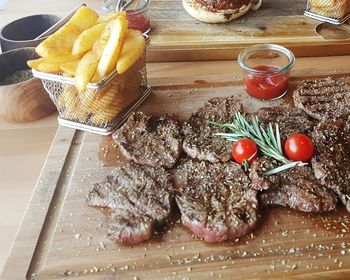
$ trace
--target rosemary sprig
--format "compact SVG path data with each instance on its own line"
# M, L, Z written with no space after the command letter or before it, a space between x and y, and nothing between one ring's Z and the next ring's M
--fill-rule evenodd
M269 176L290 168L297 166L302 166L307 164L300 161L291 161L286 158L283 153L281 145L281 140L280 136L279 127L277 123L273 129L273 125L270 122L265 130L260 124L257 116L253 116L249 123L246 117L239 112L237 112L234 119L232 123L221 123L210 121L207 123L217 126L229 129L232 133L215 133L215 135L222 137L227 140L232 142L236 142L241 139L247 138L253 140L258 146L262 154L268 157L274 158L276 160L284 164L266 172L265 175Z

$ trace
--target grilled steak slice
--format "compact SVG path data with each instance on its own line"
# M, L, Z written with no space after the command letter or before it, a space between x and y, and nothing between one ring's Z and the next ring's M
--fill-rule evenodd
M341 117L339 116L350 112L350 86L346 83L344 79L336 79L332 77L328 77L320 80L306 80L294 91L293 96L295 106L303 110L309 115L315 119L322 120Z
M119 243L128 244L136 244L151 239L153 235L154 229L154 220L146 215L140 215L139 213L118 207L112 209L111 215L109 223L108 236L111 240Z
M282 138L286 138L290 135L294 133L307 133L312 131L314 125L305 112L299 109L292 107L287 107L277 106L279 107L261 108L254 114L258 116L260 122L266 126L269 123L278 123L280 129L280 133Z
M334 191L341 199L346 206L348 211L350 212L350 117L346 118L344 117L336 120L328 120L320 122L315 128L312 134L312 136L316 149L315 154L311 162L316 177L321 183L321 184Z
M174 180L174 184L177 193L176 200L180 210L182 223L198 236L209 242L220 242L247 234L253 230L256 226L258 217L257 212L258 209L257 192L251 188L250 181L244 172L238 164L232 162L222 163L212 163L204 161L187 160L180 162L173 174Z
M132 160L137 163L152 166L154 167L159 166L170 168L176 163L182 151L181 146L182 141L180 133L180 127L177 120L172 117L167 115L159 117L145 115L141 112L136 112L131 115L124 125L113 134L113 138L120 148L122 152L127 158Z
M110 228L108 234L111 239L121 243L135 244L151 238L153 234L154 227L163 225L172 212L174 199L173 190L170 176L162 167L156 168L131 163L115 168L114 176L108 176L105 181L94 185L87 198L87 202L90 206L107 207L112 209Z
M262 157L255 160L252 164L249 176L252 181L253 188L264 190L260 195L261 204L265 206L272 205L277 205L284 206L304 212L316 213L335 210L336 206L336 197L333 193L328 191L318 183L311 168L306 166L292 168L270 176L266 177L263 173L279 165L278 163L268 158Z
M222 128L211 125L207 123L208 121L225 122L231 122L236 112L242 109L242 105L231 97L228 98L214 98L209 100L207 104L191 116L183 126L182 132L184 133L183 149L187 155L194 159L205 160L215 163L216 162L224 162L231 159L231 147L233 145L226 140L213 134L217 132L222 132Z

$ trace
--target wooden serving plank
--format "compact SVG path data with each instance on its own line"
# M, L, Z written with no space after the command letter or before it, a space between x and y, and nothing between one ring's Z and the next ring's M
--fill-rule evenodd
M165 233L148 242L135 246L122 246L109 241L106 235L108 224L108 211L89 207L85 204L85 198L93 183L101 181L109 174L113 174L114 166L125 162L114 147L110 137L104 137L60 127L55 138L48 157L34 192L1 279L193 279L273 279L297 279L301 278L314 279L346 279L350 277L350 215L342 209L336 213L319 215L307 215L286 209L278 208L261 212L261 225L254 233L236 240L219 244L208 244L196 238L181 225L176 223L168 228ZM263 106L271 106L290 102L290 97L272 102L260 101L250 98L244 93L242 83L236 78L222 75L217 77L211 76L189 77L173 81L171 85L165 85L168 81L153 80L155 84L152 95L140 109L146 113L152 114L173 113L181 119L185 119L211 97L234 95L241 101L247 111L253 111ZM305 68L294 72L290 90L305 77L323 76L325 72L312 73ZM339 73L350 75L350 68L345 67Z
M152 0L150 9L151 25L151 44L148 50L148 61L178 61L236 59L241 50L253 44L270 43L280 44L289 48L298 56L319 56L349 54L350 44L350 39L336 39L326 40L315 31L320 22L303 16L306 5L306 0L263 0L262 6L256 11L251 11L246 15L230 23L222 24L210 24L202 23L189 16L182 6L182 0ZM344 25L345 30L350 31L349 25Z
M341 55L350 54L350 39L343 39L343 32L331 32L336 39L325 39L316 32L316 28L321 22L302 16L306 5L306 0L263 0L263 5L259 10L250 12L246 15L230 23L224 24L207 24L199 22L188 15L183 8L181 0L151 0L149 13L151 20L151 44L147 50L147 61L168 61L219 60L236 58L241 50L251 45L261 43L275 43L283 45L291 49L297 57L306 56L318 56ZM0 25L4 25L25 15L38 14L38 7L40 7L40 13L58 14L64 16L77 6L76 1L67 1L67 0L52 2L48 5L46 0L35 0L24 2L20 0L13 0L8 2L3 12L0 11ZM85 0L86 4L102 14L101 1ZM350 26L345 24L342 29L349 31ZM23 9L27 12L19 12Z

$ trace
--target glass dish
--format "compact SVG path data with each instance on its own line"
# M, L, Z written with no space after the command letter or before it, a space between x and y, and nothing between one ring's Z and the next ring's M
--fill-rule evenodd
M137 0L131 1L133 0L127 1L123 0L119 1L111 0L105 0L103 3L103 10L108 12L121 11L125 11L127 14L127 19L129 22L128 28L133 29L140 30L143 34L147 35L150 31L151 27L150 28L149 8L150 0Z
M288 83L290 72L295 63L295 57L291 51L281 46L272 44L262 44L260 45L255 45L241 52L238 58L238 62L243 70L243 79L246 92L251 96L259 99L270 100L281 98L287 93L288 87Z

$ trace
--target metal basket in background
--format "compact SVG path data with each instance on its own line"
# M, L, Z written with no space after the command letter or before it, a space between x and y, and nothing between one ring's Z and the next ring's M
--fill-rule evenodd
M304 15L318 20L334 24L341 24L345 22L350 19L350 0L307 0L307 7L305 11Z
M151 90L147 83L146 58L146 48L140 59L123 74L118 74L116 70L114 71L97 83L89 83L84 92L78 92L75 86L74 78L60 75L45 73L33 70L33 76L41 79L44 87L53 101L57 108L59 113L58 121L60 125L96 133L103 135L109 135L126 120L129 115L150 95ZM149 44L149 39L146 37L147 45Z

